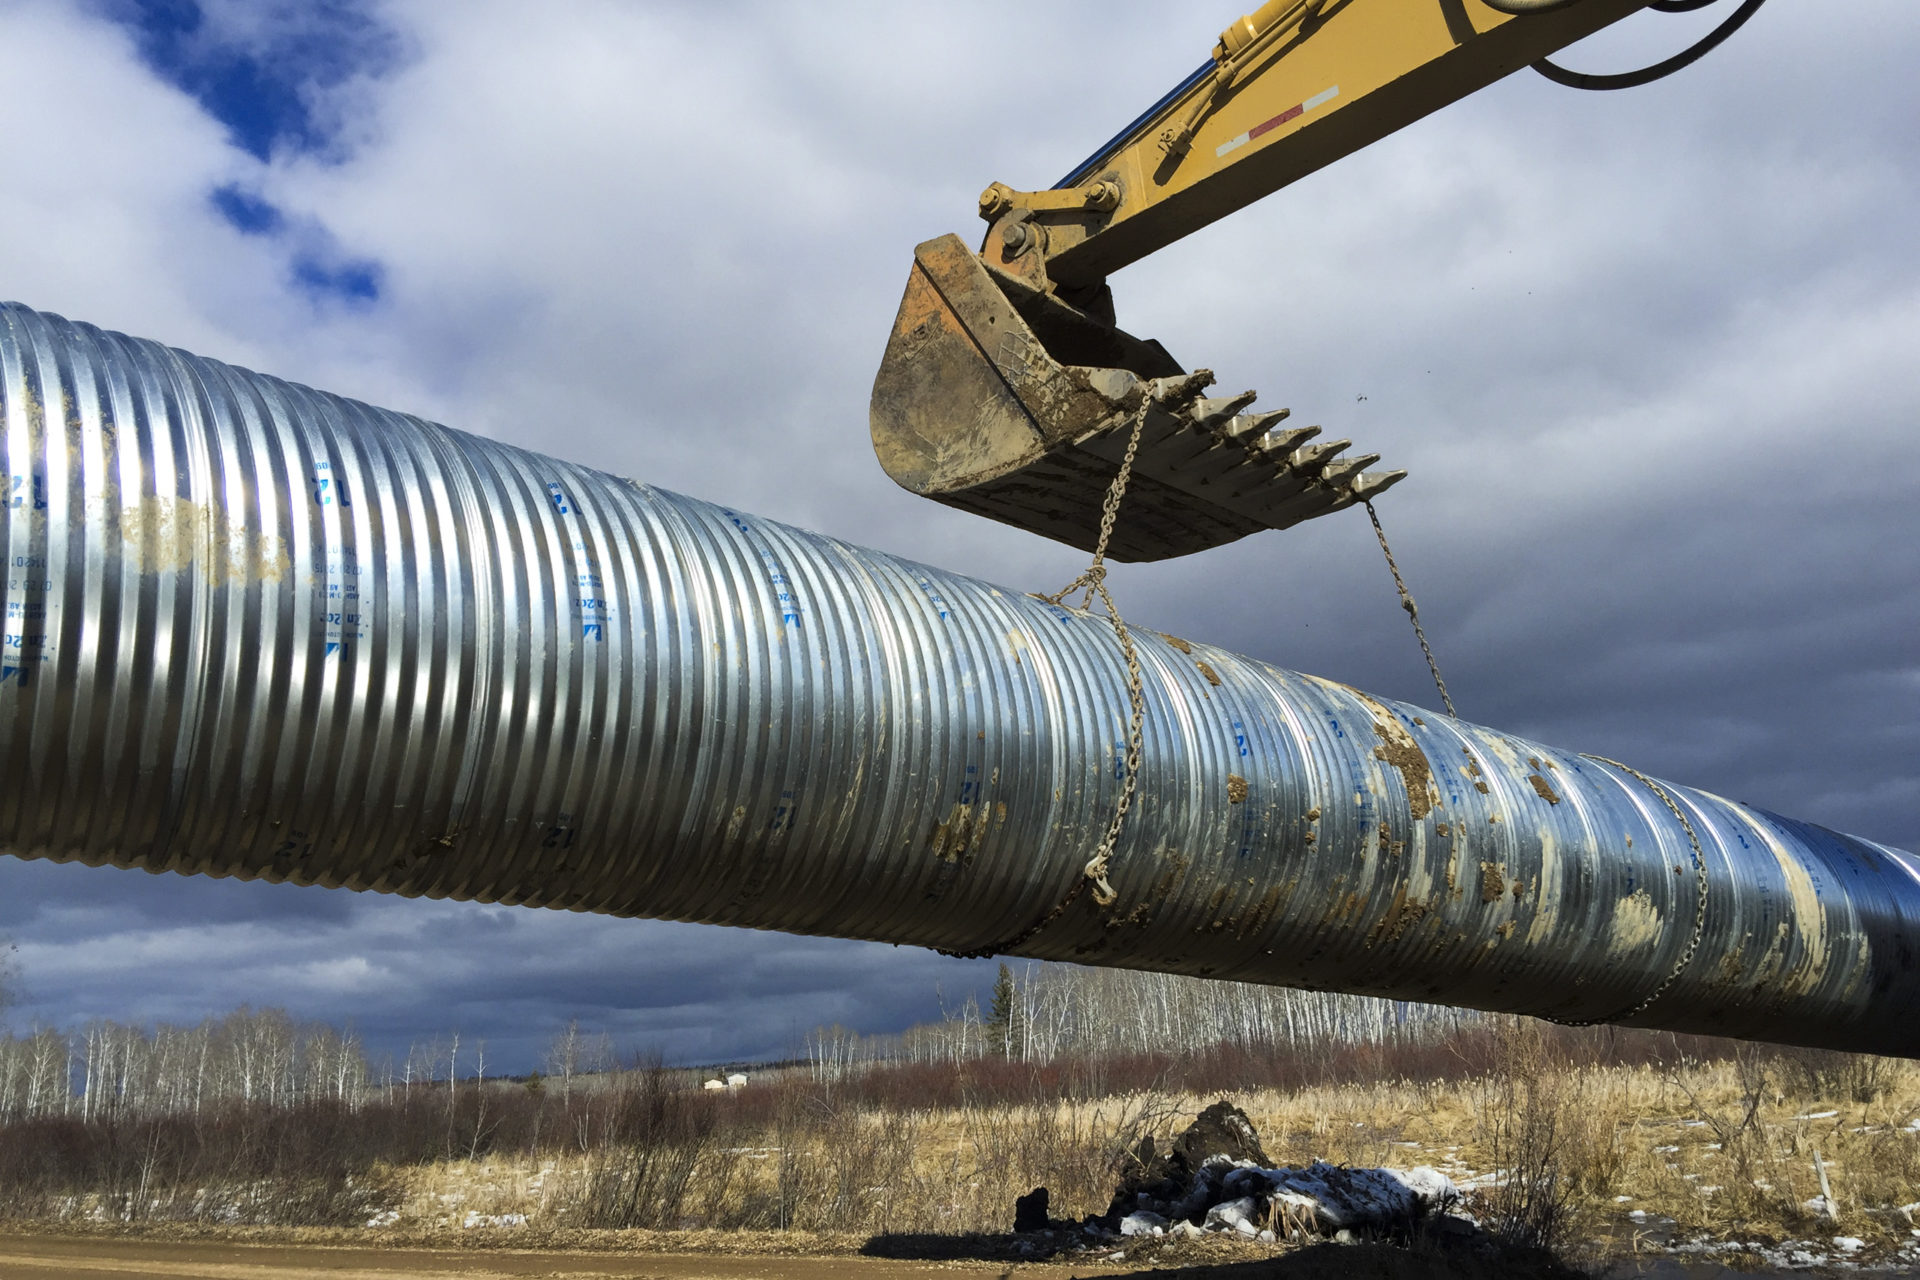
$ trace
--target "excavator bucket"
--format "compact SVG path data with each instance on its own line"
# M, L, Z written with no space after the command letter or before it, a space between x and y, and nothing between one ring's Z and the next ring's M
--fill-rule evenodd
M1319 427L1285 428L1286 411L1247 413L1255 394L1206 398L1211 372L1183 370L1156 341L1138 339L982 260L954 235L921 244L873 391L870 420L874 448L887 474L911 492L1091 551L1097 542L1103 500L1121 464L1136 415L1146 406L1141 442L1107 555L1121 561L1159 560L1205 550L1268 528L1279 529L1358 503L1388 488L1405 472L1365 473L1379 455L1346 456L1347 440L1315 444Z

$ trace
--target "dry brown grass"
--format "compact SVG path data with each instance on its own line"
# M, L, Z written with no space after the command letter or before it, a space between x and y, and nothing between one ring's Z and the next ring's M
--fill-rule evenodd
M1619 1206L1672 1218L1680 1227L1726 1238L1785 1237L1844 1233L1884 1245L1907 1240L1913 1224L1899 1209L1920 1200L1920 1134L1906 1128L1920 1112L1920 1073L1909 1063L1880 1060L1872 1066L1884 1083L1864 1100L1849 1090L1799 1078L1762 1054L1747 1050L1731 1061L1673 1070L1598 1075L1589 1088L1599 1143L1606 1140L1614 1172L1595 1191L1635 1197ZM1838 1206L1838 1224L1804 1206L1820 1194L1817 1151Z
M1448 1084L1373 1083L1236 1094L1275 1162L1437 1167L1471 1190L1481 1215L1543 1242L1639 1231L1769 1241L1846 1233L1884 1247L1906 1242L1913 1225L1898 1209L1920 1199L1920 1070L1885 1060L1814 1074L1778 1054L1746 1050L1729 1061L1675 1066L1583 1066L1538 1040L1519 1036L1507 1067ZM1057 1218L1103 1212L1114 1183L1115 1160L1147 1133L1167 1140L1216 1096L1141 1093L1093 1101L878 1111L807 1104L784 1114L755 1139L702 1153L679 1219L685 1226L867 1234L1005 1232L1015 1196L1045 1184ZM468 1212L562 1222L572 1187L591 1174L584 1158L441 1164L408 1173L399 1224L457 1226ZM1814 1152L1822 1159L1839 1211L1838 1225L1804 1206L1819 1194Z
M1096 1102L1045 1106L988 1105L916 1112L835 1109L802 1102L744 1144L710 1145L702 1150L676 1220L685 1227L835 1233L1004 1233L1010 1228L1013 1198L1039 1185L1050 1187L1055 1216L1076 1218L1105 1210L1115 1182L1115 1161L1149 1132L1166 1139L1203 1105L1141 1095ZM582 1203L598 1200L607 1157L599 1153L522 1160L510 1157L439 1163L390 1173L404 1190L392 1226L400 1231L458 1229L475 1214L480 1227L520 1214L532 1225L605 1225L602 1219L578 1212Z
M1633 1040L1630 1053L1595 1053L1589 1040L1515 1021L1453 1050L1454 1060L1413 1079L1343 1079L1339 1060L1322 1062L1321 1082L1224 1091L1251 1116L1274 1162L1436 1167L1469 1190L1482 1221L1519 1243L1696 1236L1766 1242L1848 1234L1883 1249L1910 1242L1920 1191L1920 1072L1909 1062L1723 1046L1714 1061L1688 1060L1691 1044L1662 1037L1664 1057ZM789 1080L714 1098L653 1085L643 1072L625 1094L596 1095L593 1142L532 1142L459 1161L412 1156L383 1157L363 1183L391 1190L379 1223L394 1234L510 1238L523 1219L529 1235L572 1234L610 1227L787 1234L824 1239L1007 1232L1015 1197L1043 1184L1051 1190L1053 1216L1071 1220L1106 1210L1121 1158L1148 1133L1163 1145L1222 1093L1143 1087L1103 1096L1063 1074L990 1094L974 1078L948 1082L939 1105L917 1105L919 1076L826 1091ZM58 1217L86 1219L102 1194L47 1185L42 1200L72 1206ZM1837 1205L1838 1223L1808 1205L1819 1193L1817 1151Z

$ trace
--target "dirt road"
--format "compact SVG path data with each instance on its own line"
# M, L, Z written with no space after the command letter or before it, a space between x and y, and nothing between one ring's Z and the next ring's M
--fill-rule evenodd
M313 1245L215 1243L89 1238L0 1236L0 1276L8 1280L111 1280L133 1276L161 1280L512 1280L532 1276L545 1280L839 1280L924 1280L931 1276L999 1278L1009 1273L1005 1263L976 1261L925 1262L856 1257L796 1257L651 1254L642 1256L565 1252L471 1251ZM1076 1266L1024 1265L1016 1271L1021 1280L1063 1280L1112 1274L1118 1269L1083 1263Z
M969 1280L1100 1280L1125 1275L1130 1280L1566 1280L1572 1274L1537 1256L1497 1263L1489 1259L1417 1252L1384 1245L1323 1246L1263 1260L1189 1263L1142 1271L1086 1259L1070 1264L961 1260L909 1260L856 1256L797 1256L772 1254L614 1253L555 1250L465 1250L320 1244L210 1242L0 1234L0 1280L431 1280L908 1280ZM1617 1280L1785 1280L1786 1272L1740 1274L1717 1267L1662 1259L1643 1266L1618 1265L1604 1274Z

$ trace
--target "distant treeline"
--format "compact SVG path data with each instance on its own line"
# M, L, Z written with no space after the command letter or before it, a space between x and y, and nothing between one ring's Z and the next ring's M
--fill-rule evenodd
M368 1060L357 1036L324 1023L298 1023L284 1011L243 1009L187 1028L164 1024L142 1027L102 1021L71 1032L48 1029L0 1038L0 1121L71 1116L86 1120L161 1114L194 1114L231 1101L283 1108L324 1098L350 1104L363 1099L369 1084Z
M836 1080L876 1064L962 1062L989 1057L1036 1064L1088 1058L1109 1059L1164 1055L1182 1057L1223 1047L1288 1055L1328 1049L1431 1045L1481 1023L1478 1013L1447 1007L1166 974L1029 962L1018 966L1003 964L986 1006L971 995L937 1021L892 1034L862 1035L834 1025L810 1033L804 1053L817 1080Z
M349 1027L297 1020L284 1010L243 1008L190 1026L160 1023L146 1027L101 1020L70 1031L48 1029L0 1036L0 1122L57 1117L112 1121L132 1117L203 1114L230 1104L280 1109L327 1101L351 1109L421 1090L490 1080L485 1042L455 1034L412 1044L403 1058L370 1057L360 1037ZM619 1058L608 1036L585 1032L575 1020L554 1037L533 1080L551 1082L563 1094L604 1087ZM667 1073L672 1080L696 1080L700 1073L691 1069Z
M1435 1006L1149 973L1042 964L1004 966L987 1001L968 995L941 1020L892 1034L862 1035L834 1025L807 1034L802 1054L814 1079L833 1082L882 1064L959 1064L989 1060L1037 1065L1094 1059L1183 1058L1223 1047L1284 1057L1313 1049L1434 1045L1475 1024L1479 1015ZM283 1010L245 1008L190 1026L139 1026L103 1021L68 1031L50 1029L0 1036L0 1122L56 1117L113 1120L136 1116L197 1115L230 1103L281 1109L324 1101L351 1109L450 1081L488 1078L484 1044L454 1035L414 1045L399 1062L372 1059L352 1029L296 1020ZM620 1058L609 1039L572 1023L555 1038L540 1064L547 1082L563 1095L599 1084Z
M794 1065L754 1070L743 1088L701 1089L708 1072L617 1060L611 1041L572 1024L553 1040L539 1073L508 1080L488 1075L484 1045L455 1035L414 1047L402 1060L373 1062L351 1030L296 1020L283 1011L245 1009L189 1027L110 1024L0 1036L0 1218L354 1225L388 1220L413 1174L443 1161L529 1158L557 1171L539 1197L550 1222L583 1226L717 1226L853 1228L949 1194L951 1181L908 1187L916 1135L938 1114L964 1117L980 1151L1029 1150L1020 1177L1071 1178L1088 1194L1137 1135L1129 1125L1165 1110L1164 1098L1210 1092L1466 1079L1498 1065L1500 1020L1427 1006L1130 972L1036 965L1003 968L987 1000L965 998L940 1021L891 1036L859 1036L836 1027L813 1032ZM1639 1032L1549 1029L1567 1060L1596 1063L1719 1057L1725 1044ZM1135 1117L1110 1134L1056 1132L1063 1102ZM903 1191L880 1212L865 1190L899 1174ZM999 1211L982 1200L961 1216L977 1230Z

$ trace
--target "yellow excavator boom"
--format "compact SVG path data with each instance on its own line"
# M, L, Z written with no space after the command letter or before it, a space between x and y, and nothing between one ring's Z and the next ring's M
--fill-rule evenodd
M888 474L910 491L1090 550L1097 538L1102 499L1119 468L1136 416L1144 414L1123 520L1107 549L1115 560L1152 560L1184 554L1344 508L1384 490L1405 472L1368 472L1378 454L1346 455L1350 441L1315 442L1319 427L1285 428L1286 412L1248 413L1254 394L1207 398L1212 373L1186 370L1158 344L1117 328L1107 278L1114 271L1648 5L1651 0L1274 0L1225 29L1207 63L1053 189L1023 192L995 182L981 194L979 211L990 227L978 253L950 235L920 245L873 393L870 417L875 451Z

